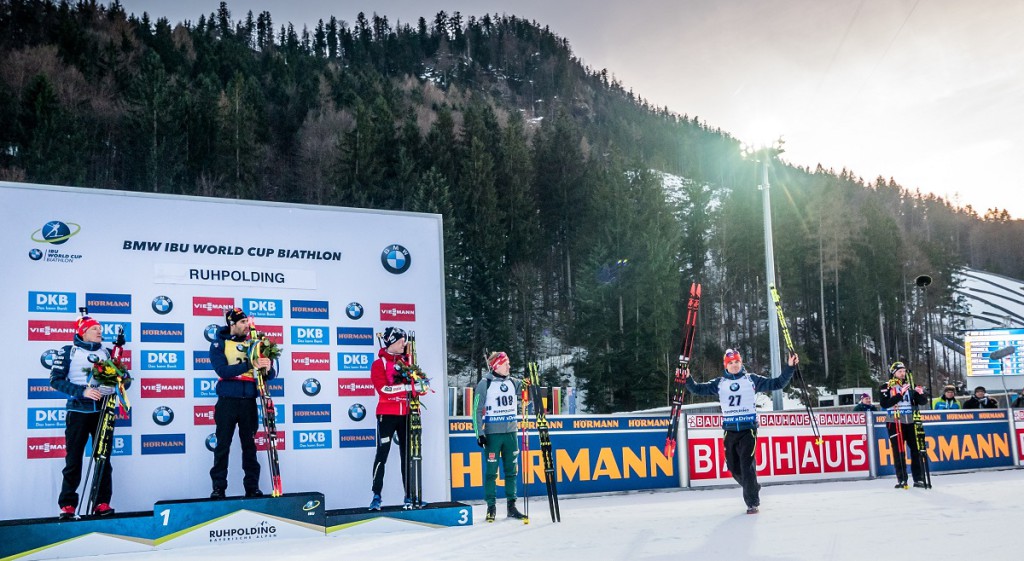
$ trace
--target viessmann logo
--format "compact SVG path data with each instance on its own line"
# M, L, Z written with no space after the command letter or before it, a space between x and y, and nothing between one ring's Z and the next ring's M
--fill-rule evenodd
M211 405L196 405L194 408L194 417L193 415L194 425L215 425L214 414L215 406Z
M27 459L65 458L66 452L65 437L29 437L27 440Z
M183 378L142 378L140 382L142 398L181 398L185 397L185 383Z
M383 321L415 321L416 317L415 310L415 304L401 303L380 303L380 319Z
M270 442L265 431L258 431L255 436L254 440L258 451L267 451ZM280 451L282 450L286 450L286 431L277 431L276 434L277 438L276 445L276 449Z
M257 324L258 331L266 336L271 341L280 345L284 345L284 331L283 326L277 325L271 325Z
M364 378L338 378L338 396L343 397L370 396L375 395L375 389L370 379Z
M71 341L76 333L76 326L74 321L32 320L28 320L28 341Z
M194 296L192 306L193 316L207 316L224 317L226 309L230 309L235 307L234 299L226 297L212 297Z
M293 352L291 356L291 362L292 370L297 371L330 371L330 352Z

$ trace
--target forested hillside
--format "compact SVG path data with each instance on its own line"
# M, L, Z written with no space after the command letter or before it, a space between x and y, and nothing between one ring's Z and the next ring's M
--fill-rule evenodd
M482 372L482 348L508 348L516 364L577 348L572 364L593 412L621 411L663 405L678 343L685 291L693 280L704 283L704 296L697 338L696 376L717 372L724 347L737 347L754 366L768 364L763 232L757 162L743 159L737 140L695 118L652 106L614 79L614 69L588 69L544 24L503 14L466 15L442 12L397 26L384 15L361 15L352 23L325 16L313 29L276 21L269 12L236 14L226 6L183 23L127 12L117 3L0 1L0 179L124 190L431 212L444 215L449 371ZM853 172L787 166L784 153L771 169L778 282L810 382L832 386L865 385L897 357L922 366L924 294L913 282L922 273L935 278L927 293L934 326L957 326L949 274L962 265L1024 279L1024 225L999 209L956 208L947 201L907 190L884 177L866 181ZM684 178L678 188L665 190L663 173ZM561 371L545 373L554 384Z

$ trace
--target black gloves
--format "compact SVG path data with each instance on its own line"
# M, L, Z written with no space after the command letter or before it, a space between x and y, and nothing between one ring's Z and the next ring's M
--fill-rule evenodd
M486 446L487 442L487 436L483 434L482 434L477 437L477 444L482 448Z

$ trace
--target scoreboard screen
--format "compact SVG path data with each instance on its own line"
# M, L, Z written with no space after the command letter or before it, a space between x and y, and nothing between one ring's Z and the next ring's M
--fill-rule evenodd
M1002 329L966 331L965 338L966 372L967 376L985 376L1018 375L1024 374L1024 329ZM991 354L1011 346L1015 347L1015 351L1002 359L992 359Z

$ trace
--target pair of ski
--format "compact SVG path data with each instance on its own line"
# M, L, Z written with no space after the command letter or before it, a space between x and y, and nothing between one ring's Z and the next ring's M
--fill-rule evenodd
M521 423L522 431L523 451L521 457L524 465L523 474L524 490L528 490L528 480L527 474L532 466L529 456L527 415L529 402L533 401L539 442L540 444L547 498L552 522L560 522L560 514L556 481L557 476L546 410L540 391L540 382L537 362L527 363L527 373L523 380L522 399L523 422ZM529 496L527 491L524 497L525 510L526 516L523 523L529 523Z
M405 359L406 366L402 371L410 388L407 394L409 407L408 431L407 438L409 448L407 478L406 487L408 495L405 505L406 509L420 508L424 507L422 489L422 434L423 430L421 413L422 407L420 399L419 387L425 387L428 382L418 365L416 347L416 337L414 331L408 331Z
M104 473L109 467L109 461L112 451L114 430L118 415L118 401L117 396L112 394L103 397L100 407L100 418L92 438L93 448L90 464L83 481L90 482L90 473L92 475L85 513L92 513L97 505L97 498ZM111 350L111 359L119 363L122 358L125 339L123 328L119 328L118 335Z
M250 322L250 343L249 354L250 362L254 367L255 378L262 411L263 426L267 440L268 463L269 467L272 487L271 496L280 497L283 493L277 445L278 445L278 436L276 428L276 411L266 379L267 373L266 369L255 367L259 358L277 358L268 356L266 350L269 346L269 342L264 334L259 333L254 323Z
M924 489L932 489L930 469L930 461L927 451L927 446L920 408L912 394L908 397L911 405L911 418L914 429L914 436L919 458L920 457ZM899 402L892 408L897 437L897 450L892 451L899 454L903 462L904 470L906 470L906 451ZM915 385L912 372L906 368L908 392L914 392ZM907 489L906 479L896 486ZM890 387L895 385L891 380Z

